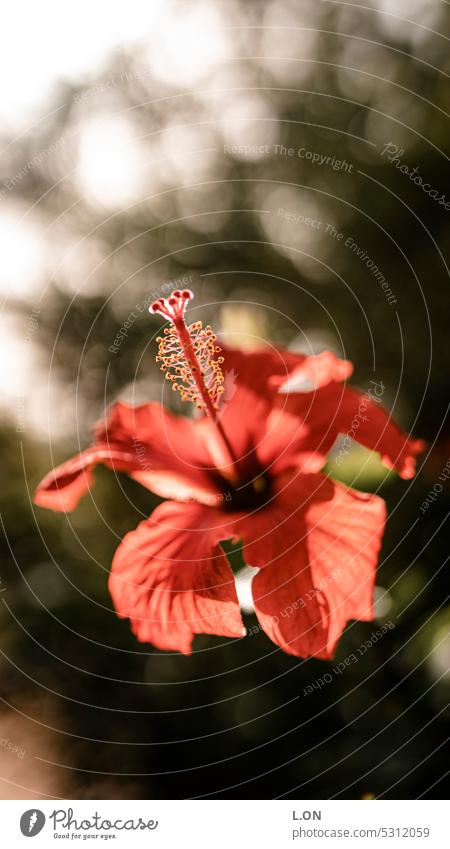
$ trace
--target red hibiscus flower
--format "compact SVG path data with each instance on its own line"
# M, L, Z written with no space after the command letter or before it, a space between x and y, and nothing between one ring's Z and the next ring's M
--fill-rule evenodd
M353 367L329 352L309 357L269 347L253 353L218 349L211 329L198 322L187 327L183 316L192 292L174 292L169 299L156 301L150 309L171 322L159 341L159 362L176 391L203 411L196 420L174 415L156 402L133 407L117 402L96 429L92 446L48 474L35 491L35 504L61 511L71 511L92 484L92 470L99 463L128 474L166 500L138 528L125 536L114 557L108 586L118 615L129 619L136 638L160 648L190 653L193 636L199 632L239 638L245 634L231 569L220 542L242 540L245 562L259 569L252 586L256 616L267 635L284 651L300 657L330 658L348 620L373 619L373 591L377 561L385 522L385 504L379 497L354 491L320 473L338 434L349 434L363 445L380 453L383 463L407 479L414 474L414 457L424 447L421 441L408 439L382 408L376 393L361 393L344 385ZM220 401L226 393L223 373L236 375L233 398Z

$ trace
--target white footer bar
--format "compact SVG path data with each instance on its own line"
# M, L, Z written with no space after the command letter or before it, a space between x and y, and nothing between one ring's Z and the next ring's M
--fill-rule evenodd
M439 801L413 801L368 800L360 801L283 800L139 801L129 800L27 801L0 801L1 845L8 849L27 846L36 848L73 845L96 846L106 845L126 849L142 846L169 849L192 846L196 849L277 849L281 847L298 846L320 849L324 847L366 848L393 847L440 849L450 845L446 803Z

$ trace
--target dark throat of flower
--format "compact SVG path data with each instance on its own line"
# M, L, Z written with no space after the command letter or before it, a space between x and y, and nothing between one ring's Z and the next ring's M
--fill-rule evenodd
M210 418L214 425L218 439L217 446L221 459L222 472L231 481L236 480L236 463L230 443L219 418L219 407L224 388L224 380L221 367L224 358L220 356L220 349L216 344L216 338L210 326L203 328L201 320L188 326L185 321L186 304L194 297L190 290L175 290L168 299L161 298L150 305L149 313L161 315L170 322L170 326L164 330L164 336L156 338L160 349L156 358L165 374L166 379L172 383L172 389L179 392L182 400L192 402Z

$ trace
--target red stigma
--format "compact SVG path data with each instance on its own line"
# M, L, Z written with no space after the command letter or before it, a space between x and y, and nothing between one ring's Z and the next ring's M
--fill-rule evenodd
M193 298L193 293L189 290L175 290L168 299L161 298L153 302L149 308L149 312L153 314L157 313L172 322L184 317L185 312L188 301Z

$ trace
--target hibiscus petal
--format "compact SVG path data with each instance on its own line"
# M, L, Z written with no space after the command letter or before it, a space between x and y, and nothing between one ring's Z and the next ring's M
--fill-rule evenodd
M255 516L241 520L235 530L244 538L244 556L248 565L262 567L253 581L253 594L257 616L263 628L270 638L286 652L301 657L330 658L347 621L351 619L368 620L373 618L372 601L376 567L385 521L385 504L380 498L351 490L322 475L301 475L282 484L282 489L273 504Z
M419 439L412 439L401 429L377 400L368 399L367 393L365 394L353 389L346 389L342 400L336 413L336 421L338 432L349 435L364 446L379 453L383 463L388 469L395 468L402 478L409 479L415 475L416 456L425 449L426 443ZM333 405L332 396L329 404Z
M109 588L118 616L130 619L132 631L140 642L148 642L159 648L176 650L189 655L194 634L205 633L239 638L245 634L237 598L233 573L218 542L232 534L221 524L224 520L219 511L196 504L181 504L166 501L154 511L151 517L126 536L115 554L109 581Z
M228 347L220 341L221 352L224 358L223 369L224 373L231 371L235 374L237 387L248 386L260 395L270 390L269 382L274 376L278 376L282 379L286 380L291 372L308 358L304 355L273 346L266 345L251 351Z
M352 363L339 359L334 353L326 352L312 356L307 356L283 349L269 346L250 352L223 347L224 362L223 369L225 376L232 374L235 382L235 391L229 402L225 402L220 416L225 431L232 436L234 452L241 463L237 464L244 475L250 476L256 445L259 459L264 463L272 461L285 447L291 435L292 427L297 428L299 421L298 414L293 418L289 413L289 405L283 402L283 393L290 391L311 391L335 381L342 381L352 373ZM242 462L243 457L247 457L247 464ZM287 438L283 432L287 428ZM283 418L286 410L287 419Z
M317 355L305 357L302 363L296 366L289 374L287 381L283 379L282 374L271 377L269 382L272 387L277 389L281 392L296 392L313 391L327 385L332 382L340 382L346 380L353 372L353 364L349 361L338 358L333 352L325 351Z
M213 464L208 451L208 433L203 427L200 434L193 420L170 414L157 402L134 407L118 402L109 411L105 420L98 424L95 430L95 439L92 447L56 468L43 479L37 488L34 499L37 505L59 511L70 511L76 507L80 498L90 488L92 481L91 471L100 462L116 471L125 471L145 486L163 497L181 500L193 498L208 504L220 503L221 495L210 473Z
M398 426L373 393L364 393L332 382L315 392L280 395L269 416L268 423L272 438L260 446L257 454L264 465L271 465L273 473L277 474L287 468L300 465L304 472L318 471L325 464L327 456L339 434L343 434L348 440L353 439L370 449L379 452L382 461L387 468L395 468L401 477L408 479L415 474L415 458L426 446L422 440L412 439Z
M44 477L36 489L33 499L35 504L55 511L68 512L75 509L80 499L90 488L92 484L92 468L97 464L103 462L113 466L117 470L124 468L128 470L131 460L120 452L114 452L110 449L102 449L94 447L76 456L53 470Z
M290 369L298 365L299 357L288 352L269 347L250 352L226 347L221 344L221 352L224 356L223 371L225 379L225 385L229 387L229 401L225 395L219 415L222 426L232 440L233 449L241 471L244 477L251 473L251 464L255 445L259 443L264 433L266 420L270 410L271 398L276 394L277 388L270 388L269 381L274 375L281 375L283 380L287 379ZM232 391L230 384L233 383Z

